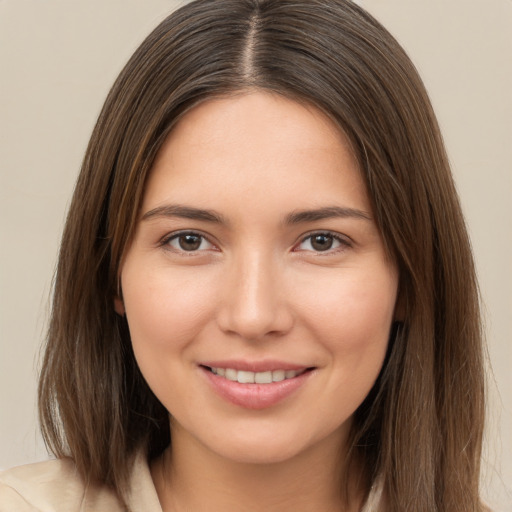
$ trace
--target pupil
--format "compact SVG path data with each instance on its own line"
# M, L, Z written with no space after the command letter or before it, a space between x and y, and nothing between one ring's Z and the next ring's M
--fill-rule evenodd
M190 251L197 250L201 243L201 238L200 236L188 234L189 235L183 235L179 237L179 242L180 248L186 251Z
M315 250L320 251L325 251L331 248L333 243L333 239L332 236L328 235L315 235L312 240L312 246Z

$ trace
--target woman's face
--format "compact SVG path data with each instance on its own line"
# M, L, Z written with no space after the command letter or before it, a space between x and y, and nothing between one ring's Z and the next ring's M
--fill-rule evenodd
M347 435L353 413L371 389L383 364L395 307L398 277L396 267L387 259L358 166L346 138L320 111L270 93L254 92L232 98L209 100L190 111L175 127L161 150L148 180L137 229L121 270L123 300L116 299L117 312L126 312L135 354L141 370L153 392L170 412L173 443L185 435L222 457L245 462L279 462L320 446L339 447Z

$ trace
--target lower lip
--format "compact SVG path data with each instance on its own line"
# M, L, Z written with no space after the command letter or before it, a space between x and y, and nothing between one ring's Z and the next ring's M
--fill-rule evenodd
M304 384L311 374L309 370L295 377L281 381L264 384L244 384L221 377L202 367L202 370L215 392L228 401L238 406L248 409L262 409L274 406L284 400L295 392Z

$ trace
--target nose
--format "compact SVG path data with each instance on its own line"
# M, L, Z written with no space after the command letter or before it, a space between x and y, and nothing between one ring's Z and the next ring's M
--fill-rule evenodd
M224 292L218 311L218 323L221 330L226 333L240 337L248 341L254 341L281 336L289 332L293 324L293 317L289 302L289 298L283 285L283 275L271 255L265 255L255 251L249 251L232 263L227 271L226 281L223 288Z

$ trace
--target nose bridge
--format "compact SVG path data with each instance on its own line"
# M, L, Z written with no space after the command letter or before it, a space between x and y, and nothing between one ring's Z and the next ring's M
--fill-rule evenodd
M220 316L222 329L236 334L248 340L257 340L268 334L282 334L288 330L291 323L291 319L281 285L282 276L275 257L271 252L252 247L239 253L230 266L226 287L225 299Z

